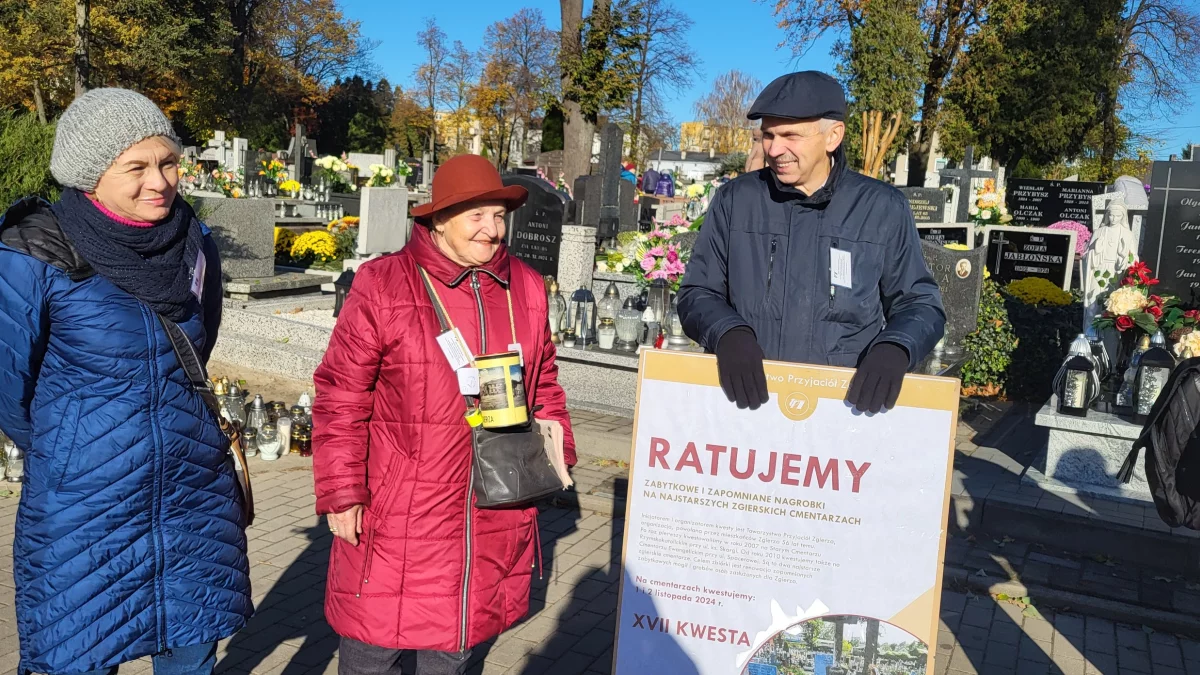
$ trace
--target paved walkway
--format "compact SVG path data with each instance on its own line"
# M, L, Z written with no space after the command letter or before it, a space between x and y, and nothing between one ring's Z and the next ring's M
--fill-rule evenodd
M248 531L257 613L247 629L222 645L218 673L306 675L337 673L337 639L323 619L322 607L330 534L314 515L309 462L290 456L274 464L255 462L259 521ZM1039 613L994 598L948 588L943 595L942 628L937 644L937 672L1032 675L1040 673L1091 674L1200 675L1200 643L1134 626L1120 625L1064 610ZM546 575L535 587L530 618L477 653L473 673L552 674L610 673L623 519L555 506L541 513ZM0 544L5 552L0 573L0 675L15 674L17 642L12 603L10 544L16 499L0 499ZM606 462L583 459L581 472L603 475L610 470ZM148 661L123 665L121 674L150 673Z

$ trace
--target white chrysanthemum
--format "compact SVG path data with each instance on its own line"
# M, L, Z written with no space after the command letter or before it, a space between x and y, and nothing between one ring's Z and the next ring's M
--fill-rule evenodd
M1106 301L1105 306L1108 311L1117 316L1121 316L1144 308L1149 304L1149 300L1145 293L1132 286L1123 286L1112 292Z
M992 211L989 209L985 209L979 212L980 218L984 220L989 220L992 216Z

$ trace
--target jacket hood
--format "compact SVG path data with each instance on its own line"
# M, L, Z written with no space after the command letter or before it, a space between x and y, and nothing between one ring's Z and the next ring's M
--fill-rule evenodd
M36 197L27 197L13 204L0 218L0 244L35 258L63 271L74 281L83 281L96 273L76 250L61 228L48 202Z
M848 168L844 141L832 154L834 163L828 179L824 186L816 191L813 195L807 195L797 188L780 183L774 172L768 167L762 169L769 174L768 185L774 198L780 201L791 199L798 199L801 204L813 208L823 207L831 200Z
M414 225L410 239L405 248L420 267L424 268L429 274L448 287L455 287L465 279L471 271L479 271L487 274L503 285L508 286L510 278L510 261L507 245L502 242L492 259L485 265L474 267L464 267L449 259L437 246L433 240L431 229L422 225Z

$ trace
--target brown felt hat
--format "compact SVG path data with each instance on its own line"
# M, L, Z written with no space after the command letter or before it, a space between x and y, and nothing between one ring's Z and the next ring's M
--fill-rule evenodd
M413 218L426 220L436 212L466 203L484 201L504 201L509 211L515 210L524 204L529 192L522 186L505 186L497 169L482 156L465 154L454 157L442 164L435 173L432 184L432 197L430 202L411 208Z

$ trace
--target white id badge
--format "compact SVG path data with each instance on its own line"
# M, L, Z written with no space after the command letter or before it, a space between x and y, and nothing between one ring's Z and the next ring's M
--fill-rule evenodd
M196 262L194 269L191 285L191 293L199 300L203 301L203 290L206 273L206 260L203 251L198 251Z
M456 371L471 364L471 356L466 347L463 338L456 328L436 336L437 341L452 369Z
M852 287L851 280L852 261L850 252L835 248L830 248L830 280L831 284L843 287L848 289Z
M523 351L522 347L520 343L516 343L508 345L508 351L516 352L519 357L522 368L525 364L523 355Z
M479 372L477 368L469 367L460 368L456 371L459 383L460 393L466 396L480 395Z

